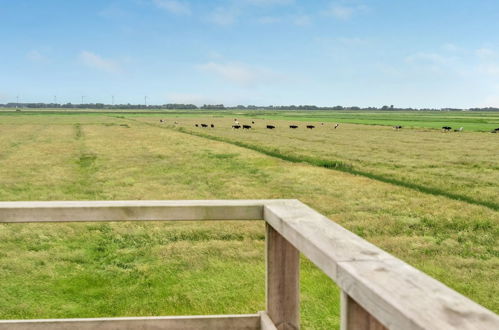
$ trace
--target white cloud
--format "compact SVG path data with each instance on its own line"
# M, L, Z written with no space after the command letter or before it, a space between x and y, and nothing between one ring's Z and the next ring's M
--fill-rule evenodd
M80 61L85 65L90 68L96 69L102 71L110 73L120 73L122 70L118 62L110 59L106 59L94 53L87 51L82 51L79 56Z
M354 15L360 13L366 12L368 8L367 6L363 5L352 4L348 4L332 3L323 13L328 16L330 16L340 20L346 20L350 19Z
M208 20L218 25L225 26L231 25L235 23L240 14L240 9L233 7L235 8L218 7L208 16Z
M226 92L218 92L217 94L213 94L211 91L208 96L202 93L170 93L166 95L166 99L168 103L173 103L194 104L198 106L201 106L205 104L220 104L229 105L246 104L259 101L259 96L254 94L248 93L248 91L244 91L241 93L235 93L231 91L230 93Z
M450 43L446 43L442 45L442 49L449 52L455 52L459 50L460 50L460 48L454 44Z
M483 63L478 66L478 70L479 72L487 75L498 76L499 76L499 63Z
M489 95L485 97L484 101L479 105L477 106L484 107L499 107L499 89L496 90L498 91L494 94Z
M272 83L282 80L282 76L268 69L254 67L241 63L220 63L210 62L197 67L204 72L210 73L228 82L244 87L253 87L259 85Z
M491 49L487 48L480 48L475 51L476 55L481 58L484 59L497 57L498 55L499 54L495 51Z
M245 3L252 5L264 6L283 5L288 5L294 3L294 0L244 0Z
M47 60L46 56L43 55L40 51L36 50L31 50L26 54L26 58L31 61L34 62L46 62Z
M260 17L257 21L260 23L265 24L269 24L278 23L282 21L282 18L273 16L262 16L264 17Z
M336 39L342 44L350 46L361 46L366 45L370 42L366 39L365 39L357 37L340 37Z
M293 20L293 24L299 26L307 26L311 24L312 22L310 16L306 15L300 15L302 16L295 17Z
M190 15L191 13L190 5L186 2L177 0L154 0L155 5L160 8L166 10L171 13L173 14L180 15Z
M217 7L209 14L207 16L208 21L223 26L228 26L234 24L242 16L247 16L247 11L249 11L251 7L267 7L281 5L289 5L295 2L293 0L232 0L226 5ZM282 18L273 16L265 16L255 20L258 22L264 24L276 23L284 20Z
M213 97L200 94L190 93L170 93L166 96L169 103L196 104L194 105L213 104L218 104L223 103L222 100Z
M455 58L443 56L436 53L431 53L419 52L414 54L413 54L406 57L405 60L407 63L424 64L436 64L443 65L451 63L454 59Z
M291 16L286 17L266 16L260 17L257 21L262 24L288 23L290 23L297 26L307 26L311 24L312 20L310 16L306 15L300 15L302 16L298 16L290 17Z

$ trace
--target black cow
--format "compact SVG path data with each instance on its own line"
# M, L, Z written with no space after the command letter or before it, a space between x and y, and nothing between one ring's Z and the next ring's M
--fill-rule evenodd
M311 129L315 128L315 126L311 125L307 125L306 128Z
M195 124L195 127L199 127L199 125L197 124Z
M397 126L393 126L393 129L398 130L402 129L402 126L398 125Z
M242 127L239 125L232 125L233 130L234 129L238 129Z
M336 129L340 126L339 125L337 122L334 127L334 129Z
M273 125L267 125L266 128L269 129L275 129L275 126Z
M289 126L291 129L295 129L299 127L296 125L291 125Z
M254 120L253 122L252 120L252 124L255 124Z
M491 133L499 133L499 128L496 128L492 130Z
M165 122L163 119L158 120L162 123Z
M250 129L253 127L250 125L243 125L242 128L245 129Z
M451 131L452 127L448 126L444 126L443 125L442 130L447 132L450 131Z
M201 124L201 127L206 128L209 126L206 124Z
M210 127L213 128L215 127L214 124L211 124Z

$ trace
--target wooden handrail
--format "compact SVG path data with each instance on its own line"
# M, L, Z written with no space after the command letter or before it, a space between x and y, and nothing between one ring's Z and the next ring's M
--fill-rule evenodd
M342 330L379 329L499 329L499 316L354 234L297 200L214 200L210 201L97 201L71 202L0 202L0 222L8 223L19 222L118 221L224 220L265 220L267 224L267 314L260 314L259 327L269 329L269 319L277 329L299 329L299 251L303 254L335 281L342 291ZM28 321L22 321L23 327L13 328L17 321L0 321L0 329L37 329Z

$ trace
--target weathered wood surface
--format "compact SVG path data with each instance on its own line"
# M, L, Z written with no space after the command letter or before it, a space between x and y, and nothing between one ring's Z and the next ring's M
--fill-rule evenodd
M283 239L280 244L287 241L306 256L338 284L342 290L364 310L389 329L495 329L499 329L499 316L463 296L352 233L296 200L259 200L237 201L219 200L215 201L123 201L101 202L0 202L0 222L97 221L180 220L243 220L264 219ZM269 278L285 277L282 285L289 287L284 290L272 284L268 285L270 319L274 321L274 315L295 315L273 307L274 297L284 296L294 302L297 288L288 285L295 274L294 258L295 254L285 243L283 247L284 254L280 255L270 247L272 258ZM0 329L5 329L5 321L1 321ZM292 326L299 321L290 321ZM289 269L291 274L285 274Z
M133 317L111 318L67 319L25 320L0 321L0 330L89 330L161 330L165 329L172 330L257 330L261 329L261 316L258 314L248 314L246 315L194 316L162 317Z
M383 325L356 302L343 291L342 290L341 297L341 330L387 330L387 328Z
M201 200L199 201L71 201L49 202L0 202L0 222L62 222L85 221L129 221L178 220L263 220L263 206L266 201L262 200L242 200L238 201L230 200Z
M266 228L266 262L267 266L266 277L266 303L267 313L275 326L279 330L295 330L299 329L300 316L299 297L299 251L287 241L267 223Z
M261 311L257 314L259 314L261 318L260 321L260 329L263 330L277 330L277 329L268 315L265 311Z
M265 204L263 217L270 225L336 282L338 286L385 326L390 329L481 329L499 330L499 316L398 259L352 233L298 201L289 200Z

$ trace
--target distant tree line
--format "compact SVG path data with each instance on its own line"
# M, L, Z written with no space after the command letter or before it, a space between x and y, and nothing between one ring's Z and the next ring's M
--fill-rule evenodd
M153 110L172 109L182 110L191 109L214 110L270 110L326 110L339 111L343 110L396 111L404 110L413 111L499 111L498 107L471 108L467 109L455 108L402 108L391 105L385 105L381 107L335 106L321 107L313 105L286 105L276 106L272 105L264 106L249 105L225 106L222 104L205 104L199 107L193 104L172 103L160 105L130 104L117 104L113 105L101 103L93 103L79 104L67 103L63 104L57 103L8 103L4 104L0 104L0 108L6 108L49 109L93 109L97 110L104 109L144 109Z

